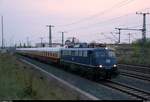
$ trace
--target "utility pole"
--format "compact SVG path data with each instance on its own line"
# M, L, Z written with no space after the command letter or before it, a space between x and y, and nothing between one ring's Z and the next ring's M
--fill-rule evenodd
M51 28L55 26L52 25L47 25L48 28L49 26L49 47L52 47L52 29Z
M26 38L27 42L27 47L29 47L29 37Z
M43 37L40 37L41 41L41 45L43 48Z
M130 45L131 33L128 33L129 37L129 43Z
M64 32L62 32L62 48L64 45Z
M61 31L62 37L62 48L64 45L64 33L68 33L64 31L62 33Z
M114 28L118 30L118 33L116 34L119 34L118 43L119 45L120 41L120 40L121 28Z
M1 21L2 33L2 50L4 47L4 37L3 24L3 16L1 16Z
M118 43L120 43L120 38L121 30L131 30L138 31L142 31L142 29L137 29L125 28L114 28L116 29L120 30L119 31L118 35L119 33L119 39Z
M114 32L110 32L110 34L114 37L113 41L114 39L115 43L117 43L116 39L118 38L112 33Z
M22 48L22 46L21 41L18 42L20 43L19 47Z
M136 12L136 14L143 15L143 23L142 36L142 40L144 44L146 41L146 15L150 14L150 13L146 13L138 12L140 13Z

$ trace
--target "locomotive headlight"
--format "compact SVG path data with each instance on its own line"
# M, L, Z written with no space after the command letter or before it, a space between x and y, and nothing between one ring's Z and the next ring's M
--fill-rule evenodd
M98 66L101 68L104 66L100 65Z
M116 63L115 65L114 63L113 67L117 67Z

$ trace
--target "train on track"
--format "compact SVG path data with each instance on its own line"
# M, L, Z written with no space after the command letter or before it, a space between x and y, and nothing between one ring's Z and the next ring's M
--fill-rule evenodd
M105 47L105 48L67 48L54 48L46 47L44 48L17 48L16 51L17 54L35 59L40 60L51 63L59 65L64 66L70 70L76 71L91 77L95 79L101 79L99 78L107 79L111 79L111 76L115 73L117 72L117 62L116 57L114 51Z

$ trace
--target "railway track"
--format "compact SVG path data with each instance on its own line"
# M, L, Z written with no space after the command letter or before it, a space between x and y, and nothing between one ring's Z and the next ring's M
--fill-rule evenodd
M149 67L137 66L124 64L118 64L120 70L121 69L126 70L133 71L146 74L150 74L150 68Z
M108 80L110 81L108 81L104 83L99 83L102 84L105 86L107 86L120 91L128 94L139 99L146 101L150 101L150 93L148 92L146 92L142 90L129 86L125 85L124 84L112 81Z
M92 82L81 78L77 79L74 77L73 76L69 77L68 76L69 75L64 75L61 73L62 75L60 75L60 72L58 76L60 77L61 76L62 78L64 80L68 82L74 86L78 86L77 87L85 92L89 93L93 98L94 95L94 99L101 99L102 95L103 96L102 100L104 98L103 94L106 94L105 98L106 96L107 98L105 99L108 99L108 97L112 97L109 99L123 99L127 100L128 98L132 100L136 99L137 101L137 98L133 97L136 95L127 94L124 96L125 95L120 95L120 93L117 93L122 90L120 90L111 85L112 83L108 85L107 83L104 84ZM39 63L38 61L38 65L36 61L34 62L33 60L29 59L25 59L23 57L23 60L25 60L26 63L30 64L34 67L35 67L45 73L48 74L52 73L53 74L57 76L56 71L52 71L49 73L50 70L48 70L49 68L50 67L45 64L39 64L40 62ZM142 98L141 96L139 99L146 100L147 100L147 97ZM127 93L126 91L122 91L122 94L123 93ZM141 94L142 96L145 95L146 97L146 94ZM84 85L83 86L82 88L82 83L83 84L86 84ZM112 91L111 91L112 89L117 89ZM66 76L69 78L64 78L62 77L67 77ZM73 81L71 80L74 79ZM107 87L109 86L110 88ZM112 94L109 93L114 93ZM51 76L53 76L52 74ZM31 64L32 63L34 64ZM39 68L40 67L42 68Z
M125 64L119 64L117 65L127 66L134 67L138 67L143 68L150 69L150 66L147 66L137 65Z
M147 81L149 81L150 83L150 76L146 74L133 72L134 71L123 70L121 69L118 71L122 72L120 74L124 76L128 76L131 77L142 80Z

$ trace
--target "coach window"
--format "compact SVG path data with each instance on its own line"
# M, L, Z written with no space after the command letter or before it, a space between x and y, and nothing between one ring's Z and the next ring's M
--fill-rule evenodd
M67 55L67 51L64 50L63 53L63 55Z
M71 55L71 51L67 51L69 52L69 55Z
M63 54L64 55L66 55L66 51L64 49Z
M67 51L65 51L65 55L67 55Z
M66 50L65 55L68 55L68 51L67 52Z
M82 56L82 51L79 51L79 56Z
M78 51L75 51L75 56L78 56Z
M64 50L63 53L63 55L67 56L65 55L67 55L67 51Z
M71 51L68 50L68 55L71 56Z
M87 51L83 51L83 57L87 57Z
M57 57L57 54L55 52L55 57Z
M63 55L65 55L65 51L63 51Z
M71 51L71 55L74 56L75 56L75 51Z
M62 55L65 55L65 51L62 51Z
M66 51L65 55L69 55L69 51Z

